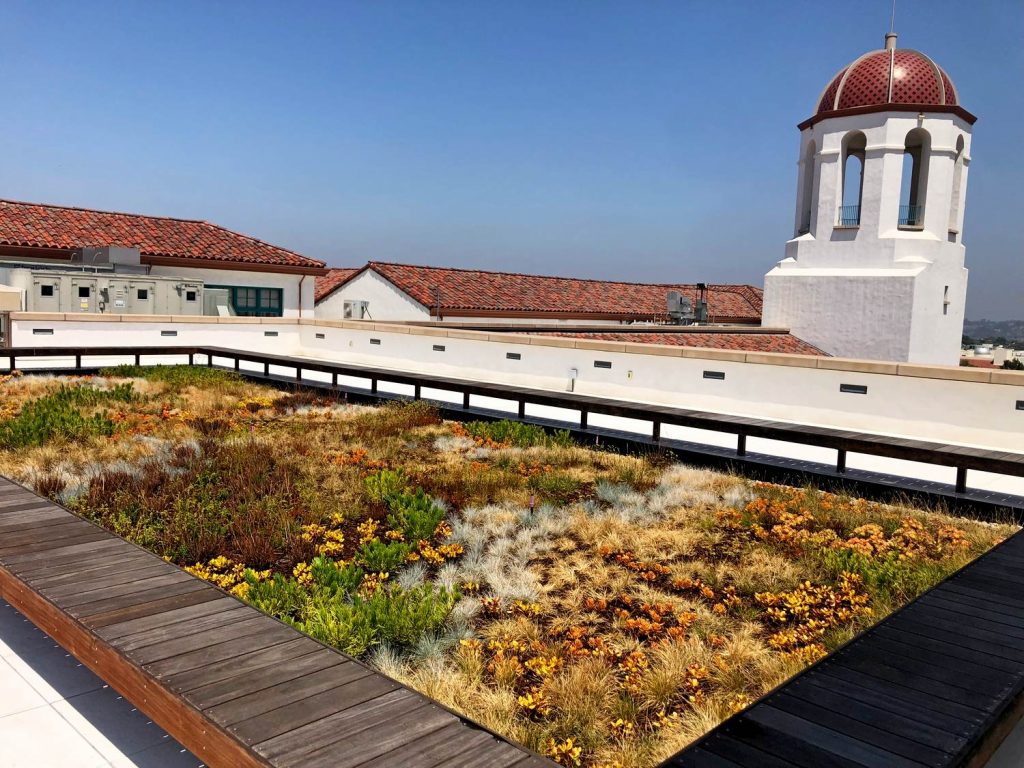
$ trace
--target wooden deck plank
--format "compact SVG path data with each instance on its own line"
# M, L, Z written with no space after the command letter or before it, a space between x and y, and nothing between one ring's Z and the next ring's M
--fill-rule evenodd
M454 721L440 729L419 738L415 755L399 750L380 755L361 764L358 768L392 768L399 762L403 768L494 768L509 768L523 759L522 751L496 739L490 734L464 725L460 722Z
M224 594L212 588L196 590L182 594L163 597L149 602L109 611L88 617L87 624L91 630L95 631L107 625L120 623L134 619L160 614L175 609L221 599Z
M162 677L162 682L171 690L187 696L194 690L216 683L260 672L269 667L286 664L295 659L323 648L311 638L301 636L280 644L239 653L234 657L200 667L167 674Z
M797 697L812 706L848 717L872 727L881 729L948 755L954 754L964 746L966 740L963 734L958 734L945 728L930 724L927 716L921 713L907 714L894 711L889 707L863 699L857 699L857 706L850 706L850 700L845 693L841 693L832 687L829 680L819 678L818 680L802 679L797 681L785 691L785 695Z
M229 605L219 607L216 611L190 619L185 623L176 622L124 635L108 641L124 654L175 639L190 637L214 629L235 624L252 617L252 612L242 605Z
M353 706L359 705L397 689L398 684L379 676L367 675L348 684L269 711L252 718L231 725L228 730L244 741L257 744L321 719Z
M83 621L91 626L92 618L123 610L128 610L167 598L179 596L192 592L209 591L213 588L197 580L184 580L174 584L91 601L75 605L65 609L68 614Z
M161 567L154 563L159 569L155 574L139 575L133 580L119 583L96 586L84 580L80 591L65 592L58 596L47 595L58 605L69 612L80 607L83 611L100 612L118 604L124 604L124 598L156 593L161 589L166 594L175 594L171 591L177 584L188 584L195 585L196 580L189 574L165 564Z
M166 564L155 563L149 558L137 560L134 565L130 562L126 565L122 564L102 570L90 570L83 572L78 572L73 575L74 581L66 577L58 577L54 584L50 579L38 578L32 581L33 587L52 600L59 601L73 596L125 585L138 583L142 579L167 576L169 572Z
M364 718L358 732L345 736L343 749L336 743L310 754L303 761L291 764L311 768L355 768L374 758L400 750L402 755L414 756L418 751L420 739L452 723L455 719L451 714L431 704L425 704L417 708L403 713L405 722L391 720L386 714L371 719Z
M105 640L112 643L121 638L163 627L184 626L202 617L232 610L238 603L231 598L224 595L212 601L166 611L139 618L94 629L94 633Z
M984 719L979 711L964 707L955 709L956 714L952 714L944 707L936 707L936 700L924 696L915 691L886 683L881 680L859 676L855 673L844 675L831 665L828 669L817 670L807 676L807 682L844 696L848 699L850 707L857 706L859 702L888 711L900 716L919 721L930 727L940 729L952 735L967 738Z
M246 651L266 648L294 639L294 635L286 625L278 625L269 628L264 632L185 653L155 662L145 667L149 673L160 679L175 673L200 668L215 662L228 660Z
M834 701L821 696L815 696L811 702L787 690L773 698L772 705L782 711L864 743L870 744L906 759L927 765L940 765L951 757L952 751L948 749L941 749L907 735L908 730L915 731L919 736L925 733L924 727L919 724L901 724L896 716L876 711L867 706L860 706L854 710L847 707L848 715L823 705L828 701Z
M773 704L762 706L747 712L745 717L750 720L790 735L831 755L833 760L840 757L848 758L868 768L921 768L921 763L901 756L877 744L866 742L849 735L783 710Z
M50 575L63 575L88 570L103 564L112 564L132 559L141 554L149 554L121 540L113 539L107 542L101 542L87 552L75 552L68 555L34 559L23 563L4 561L7 568L21 578L32 580Z
M410 720L418 720L419 710L428 707L427 701L407 690L398 688L370 700L364 706L352 707L309 723L257 744L257 751L277 766L309 765L311 756L344 739L346 752L351 746L351 739L367 729L373 729L375 737L377 728L393 720L403 725ZM455 717L446 712L445 725L456 721ZM337 750L331 750L332 757L338 758ZM417 716L409 719L405 716L415 712Z
M205 714L216 722L228 726L250 719L326 692L332 691L371 675L371 671L362 665L349 661L343 662L315 670L304 675L294 672L290 678L269 687L214 705L204 708Z
M280 664L264 667L259 674L243 674L208 684L188 692L187 698L195 706L203 710L258 692L264 691L276 685L347 662L344 658L332 650L322 648L290 660L288 664Z
M178 635L172 638L130 649L126 649L116 642L113 644L134 661L144 666L185 654L212 648L228 642L241 641L246 638L269 633L279 626L272 618L257 613L251 613L241 621L229 622L196 635L190 634Z

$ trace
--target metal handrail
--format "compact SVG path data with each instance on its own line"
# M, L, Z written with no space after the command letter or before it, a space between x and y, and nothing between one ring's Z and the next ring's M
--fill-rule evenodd
M839 207L837 223L838 226L852 227L860 225L860 210L861 206L858 204L856 205L843 205Z
M906 226L915 227L923 224L924 205L901 205L899 211L899 218L898 222L899 226Z

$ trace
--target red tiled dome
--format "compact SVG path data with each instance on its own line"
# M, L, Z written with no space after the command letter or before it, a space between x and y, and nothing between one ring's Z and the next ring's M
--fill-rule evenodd
M884 110L891 105L915 105L948 109L959 105L958 94L949 76L927 55L914 50L894 48L896 35L892 35L890 47L865 54L836 74L825 88L818 102L815 116L819 118L838 111L876 107Z

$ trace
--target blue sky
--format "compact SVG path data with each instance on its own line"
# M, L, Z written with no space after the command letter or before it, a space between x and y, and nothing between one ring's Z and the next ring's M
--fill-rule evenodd
M337 265L356 265L375 259L622 279L762 283L763 274L778 260L792 227L799 123L834 72L865 50L880 47L889 19L889 0L751 2L437 1L284 4L279 2L5 2L0 5L3 104L0 120L0 197L208 219ZM899 0L896 23L901 45L927 51L952 75L967 108L980 117L975 127L964 241L971 271L968 318L1024 318L1024 251L1020 128L1024 121L1024 2L1003 1Z

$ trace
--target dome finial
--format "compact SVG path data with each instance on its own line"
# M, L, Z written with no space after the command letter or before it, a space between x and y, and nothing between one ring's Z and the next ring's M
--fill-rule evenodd
M894 27L896 4L896 0L893 0L890 19L890 27L889 31L885 36L885 50L893 50L896 46L896 39L897 35L894 31Z

